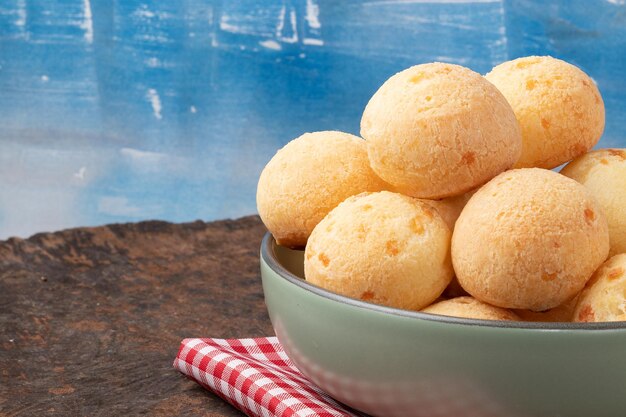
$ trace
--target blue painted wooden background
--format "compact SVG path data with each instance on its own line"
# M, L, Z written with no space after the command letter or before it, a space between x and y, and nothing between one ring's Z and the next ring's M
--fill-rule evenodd
M607 127L600 146L626 146L623 128L626 121L626 0L533 1L523 0L377 1L273 0L220 1L216 0L1 0L0 5L0 238L68 227L155 218L178 221L232 217L255 213L255 187L261 168L280 146L305 131L335 129L358 133L361 112L372 93L390 75L413 64L437 60L462 64L483 73L499 62L524 55L551 54L580 66L597 81L607 106Z

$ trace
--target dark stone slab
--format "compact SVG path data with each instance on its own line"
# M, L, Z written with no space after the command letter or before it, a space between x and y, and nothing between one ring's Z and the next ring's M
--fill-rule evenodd
M69 415L110 416L131 415L172 416L242 416L235 409L174 370L171 364L184 337L210 337L231 338L273 335L263 300L258 259L260 242L265 229L257 216L211 223L172 224L158 221L77 229L35 235L28 239L10 239L0 244L0 416Z

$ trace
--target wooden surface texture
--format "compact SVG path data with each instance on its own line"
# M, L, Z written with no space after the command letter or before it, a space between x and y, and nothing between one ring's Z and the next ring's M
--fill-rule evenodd
M184 337L208 337L231 338L274 335L265 308L260 279L258 253L264 228L258 217L246 217L238 220L176 224L155 221L69 230L35 235L28 239L10 239L0 243L0 416L108 416L131 415L172 416L242 416L234 408L175 371L171 364Z

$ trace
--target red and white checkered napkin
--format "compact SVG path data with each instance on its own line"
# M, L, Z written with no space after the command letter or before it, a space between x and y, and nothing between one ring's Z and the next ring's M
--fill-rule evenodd
M364 416L354 411L348 409L331 398L302 375L288 358L276 337L249 339L184 339L174 363L174 367L187 376L218 395L249 416L260 417L311 417Z

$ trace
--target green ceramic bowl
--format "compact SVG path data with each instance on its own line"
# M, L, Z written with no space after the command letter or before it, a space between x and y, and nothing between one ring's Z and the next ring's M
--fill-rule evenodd
M336 399L354 408L376 416L525 417L622 417L626 416L626 323L550 323L502 322L453 318L384 307L334 294L303 280L303 252L277 246L271 235L267 233L261 247L261 270L267 307L276 333L286 352L303 374Z

